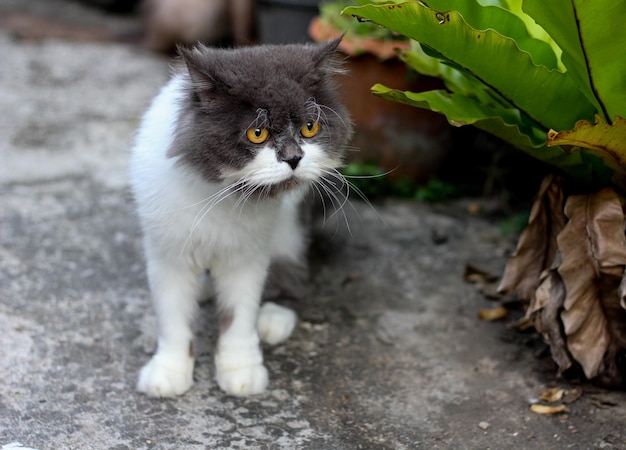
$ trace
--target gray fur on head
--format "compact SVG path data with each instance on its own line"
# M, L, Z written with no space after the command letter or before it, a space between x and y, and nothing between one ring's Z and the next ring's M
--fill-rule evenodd
M338 156L351 138L352 128L347 111L340 102L334 75L342 70L336 54L338 39L325 44L293 45L249 47L231 50L209 48L201 45L191 49L180 48L179 52L183 63L181 72L186 81L187 92L180 106L176 132L167 156L178 158L179 162L196 170L208 181L222 181L224 169L240 169L255 157L255 147L245 137L246 129L253 127L265 127L271 130L270 144L280 151L282 142L301 139L298 133L301 126L309 121L318 121L322 124L319 134L313 138L314 142L321 144L329 155Z

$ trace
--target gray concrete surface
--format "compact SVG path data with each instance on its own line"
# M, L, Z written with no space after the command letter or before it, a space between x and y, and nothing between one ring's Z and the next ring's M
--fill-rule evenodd
M626 448L624 394L558 381L544 360L534 357L541 347L532 337L507 330L503 324L478 321L477 310L492 304L461 279L467 261L498 273L512 244L491 222L468 216L460 205L434 207L393 201L375 205L376 210L356 201L345 210L353 231L351 236L340 223L316 227L316 242L311 253L312 277L309 296L297 307L302 320L290 342L264 350L272 381L267 394L243 399L223 395L213 381L214 304L203 304L198 319L198 360L193 389L181 398L169 400L148 399L133 390L138 372L155 347L155 323L144 276L139 232L126 182L127 155L138 118L167 76L167 60L136 47L110 43L17 40L0 28L0 448L25 447L40 449L369 449ZM569 414L542 417L529 411L529 402L549 386L584 389L583 397L568 405Z

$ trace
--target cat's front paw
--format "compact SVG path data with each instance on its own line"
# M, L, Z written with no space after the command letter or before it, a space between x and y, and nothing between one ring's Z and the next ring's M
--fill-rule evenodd
M137 386L137 390L146 394L151 397L173 397L184 393L193 385L193 373L194 359L190 357L178 358L174 358L161 354L157 353L141 370Z
M229 347L221 344L215 359L216 367L216 379L220 388L227 393L236 396L245 396L258 394L264 391L268 384L268 373L263 364L263 360L261 352L257 345L237 345Z
M267 369L261 364L230 370L217 370L217 382L221 389L227 393L236 396L247 396L262 393L266 388L268 384L268 374Z
M257 322L257 327L259 335L262 341L271 345L275 345L288 339L292 333L297 323L297 318L296 314L293 310L283 307L272 302L267 302L262 305Z

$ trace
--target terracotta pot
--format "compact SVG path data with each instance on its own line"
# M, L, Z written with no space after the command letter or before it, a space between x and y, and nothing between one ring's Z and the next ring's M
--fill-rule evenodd
M340 45L340 50L348 56L346 63L349 74L338 78L342 87L342 95L355 123L355 135L351 144L361 150L348 153L348 160L354 162L372 162L390 172L390 179L409 177L416 181L424 181L435 173L448 153L452 143L451 128L444 117L432 111L401 104L376 97L369 91L376 82L395 89L417 92L443 88L440 80L410 72L404 63L396 57L397 49L408 48L408 41L370 41L362 39L352 40L346 37ZM329 27L317 18L310 23L309 32L314 40L322 42L338 37L340 32Z

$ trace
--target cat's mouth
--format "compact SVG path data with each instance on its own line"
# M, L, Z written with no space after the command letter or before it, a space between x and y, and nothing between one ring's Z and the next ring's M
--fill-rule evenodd
M280 182L260 187L257 192L262 196L273 197L302 185L302 180L301 180L294 176Z

